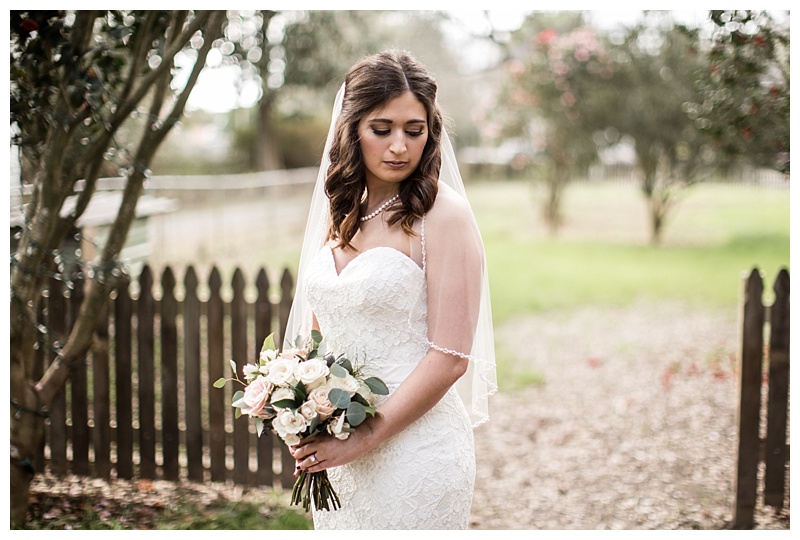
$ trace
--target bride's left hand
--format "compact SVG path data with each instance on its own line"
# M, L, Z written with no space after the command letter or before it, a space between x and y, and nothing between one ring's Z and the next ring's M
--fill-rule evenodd
M329 468L343 465L358 459L372 449L371 433L369 427L361 426L345 440L340 440L328 434L321 434L290 448L290 452L296 461L296 469L294 475L298 476L303 470L310 473L319 472Z

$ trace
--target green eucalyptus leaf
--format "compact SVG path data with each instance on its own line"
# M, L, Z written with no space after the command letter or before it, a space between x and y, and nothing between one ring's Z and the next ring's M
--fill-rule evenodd
M235 411L235 418L237 419L241 417L242 416L242 412L240 408L236 408Z
M330 365L330 371L332 375L341 378L345 378L348 374L345 368L343 368L338 362Z
M366 398L359 393L357 391L351 398L351 400L359 403L365 406L366 407L370 405Z
M233 359L230 359L229 361L231 369L235 376L237 373L237 368L236 364Z
M232 406L235 407L241 407L246 404L243 402L244 393L242 390L238 390L233 394L232 399Z
M316 330L312 330L311 335L311 336L313 343L318 344L322 341L323 337L320 331Z
M286 408L294 410L298 407L296 401L288 399L283 399L285 400L280 400L275 402L271 404L274 408L279 409L286 409Z
M223 377L216 380L213 384L214 388L223 388L228 380Z
M307 354L306 359L308 359L309 360L314 358L317 357L318 353L317 349L313 349Z
M387 387L384 382L380 379L376 377L369 377L363 381L370 389L374 394L381 395L388 395L389 391Z
M314 434L319 426L320 420L319 416L317 414L311 421L309 425L308 430L310 434Z
M377 413L377 409L371 406L366 406L365 409L366 414L373 416Z
M347 408L346 419L349 424L354 427L360 425L366 418L366 412L365 407L361 404L357 402L351 402Z
M346 358L342 357L336 362L339 364L351 374L353 373L353 367L350 361Z
M336 388L334 388L329 391L328 395L328 399L334 407L341 409L345 409L351 404L351 399L348 393L343 390Z
M264 420L260 418L255 418L255 424L258 437L259 435L260 437L263 432L264 428Z

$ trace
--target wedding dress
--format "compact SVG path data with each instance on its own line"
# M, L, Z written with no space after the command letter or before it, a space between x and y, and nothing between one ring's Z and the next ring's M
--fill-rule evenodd
M404 430L356 461L327 471L342 504L339 510L313 512L315 529L464 529L468 527L475 477L475 460L472 422L455 388L451 388L430 411ZM382 378L392 393L429 351L427 328L427 294L423 219L421 245L423 254L421 266L405 254L391 247L377 247L362 252L338 273L331 248L325 244L311 261L304 277L306 297L318 321L328 351L345 354L354 364L364 363L364 373Z

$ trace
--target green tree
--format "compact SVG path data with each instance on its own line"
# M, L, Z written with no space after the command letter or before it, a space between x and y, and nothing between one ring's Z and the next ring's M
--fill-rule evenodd
M698 68L705 62L700 50L699 29L676 25L668 13L657 12L650 14L641 22L628 29L623 38L612 51L618 66L613 83L619 90L607 123L621 136L628 135L633 139L637 161L642 173L642 190L648 205L650 220L650 235L652 243L659 244L667 217L677 201L677 195L682 188L699 180L703 171L713 163L714 153L708 140L687 113L691 103L696 102L695 79Z
M509 48L511 58L505 62L509 78L501 96L503 121L507 134L521 134L532 143L547 191L544 207L544 217L552 233L562 224L561 203L564 191L571 179L586 172L588 166L597 159L597 147L593 138L594 132L605 127L609 98L617 91L611 86L616 67L601 36L584 22L580 13L561 12L549 15L538 13L531 15L516 33L516 38Z
M99 317L122 270L118 260L149 171L149 165L160 144L183 114L185 105L214 42L220 35L225 11L11 11L11 117L12 141L21 151L21 181L27 193L23 224L11 262L10 335L11 441L10 500L12 526L21 526L26 520L29 486L34 473L30 464L43 439L44 412L64 385L71 367L85 358ZM49 279L73 282L59 249L93 197L98 177L109 168L118 168L126 180L121 206L98 258L77 268L88 278L83 302L69 334L56 342L45 341L46 330L37 325L36 309ZM42 345L50 348L52 360L40 378L34 371L34 350ZM129 148L118 145L122 130L134 122L139 128Z
M729 163L747 162L756 166L772 168L789 175L790 106L789 31L788 20L781 22L768 12L741 10L737 11L710 11L710 18L715 27L705 65L701 66L697 76L698 98L687 111L701 129L712 137L716 148Z

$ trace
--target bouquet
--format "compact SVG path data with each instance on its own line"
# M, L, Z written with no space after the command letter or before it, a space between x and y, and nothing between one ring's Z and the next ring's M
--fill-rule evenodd
M258 435L262 434L266 425L290 447L320 433L327 433L344 441L367 417L376 415L375 403L378 395L388 395L388 389L382 380L376 377L364 377L360 366L355 367L346 357L324 351L322 336L318 331L313 331L309 340L296 339L297 348L278 351L272 334L265 339L257 362L243 366L243 380L239 378L235 362L231 360L233 379L220 378L213 385L221 389L229 380L245 386L231 397L237 419L243 414L253 417ZM296 505L301 502L307 512L313 499L315 509L336 510L342 505L328 478L327 471L309 473L302 471L295 482L290 503Z

